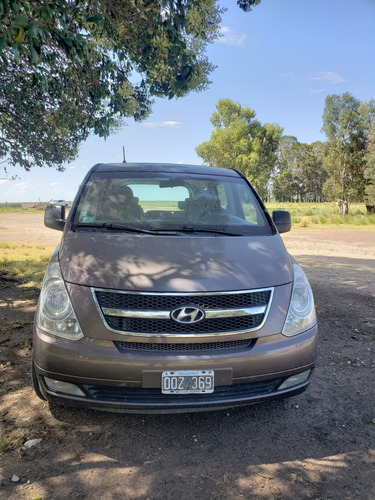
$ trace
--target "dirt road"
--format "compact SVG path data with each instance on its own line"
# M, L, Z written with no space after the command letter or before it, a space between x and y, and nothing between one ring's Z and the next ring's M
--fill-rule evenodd
M1 378L0 423L2 440L0 498L13 499L155 499L192 500L222 499L297 500L306 499L375 500L375 361L374 348L375 324L375 232L293 231L283 237L288 249L304 267L314 290L320 327L320 344L318 364L309 391L289 400L224 411L178 415L127 415L50 407L36 398L31 389L29 373L32 321L37 290L26 291L3 272L0 281L0 358ZM15 216L11 221L0 214L0 241L25 241L29 244L57 242L59 233L43 228L41 215L33 213L21 227ZM28 449L23 449L25 441L42 438L41 442Z

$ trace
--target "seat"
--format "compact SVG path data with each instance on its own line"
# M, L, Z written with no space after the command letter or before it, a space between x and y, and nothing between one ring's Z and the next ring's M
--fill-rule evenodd
M128 186L124 185L119 187L112 193L108 194L108 196L102 204L100 215L101 219L113 221L139 221L143 219L143 209L139 204L139 200L136 196L135 198L132 189Z
M193 199L186 199L186 211L190 220L203 221L207 219L213 221L213 219L222 213L221 203L219 199L213 196L205 194L201 194L201 195Z

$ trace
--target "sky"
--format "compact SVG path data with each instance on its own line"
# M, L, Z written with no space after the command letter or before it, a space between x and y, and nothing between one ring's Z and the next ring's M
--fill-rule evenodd
M178 100L159 99L155 101L152 114L141 124L129 119L120 131L106 139L91 136L81 145L78 156L62 173L50 168L35 167L29 173L18 167L8 167L9 175L18 175L16 180L0 180L0 202L34 202L55 199L73 200L79 186L89 168L99 162L122 162L125 145L127 162L156 162L202 164L202 159L194 152L197 146L210 138L213 129L210 118L219 99L228 98L254 110L260 123L278 123L284 130L284 135L293 135L301 142L309 143L326 139L321 132L324 103L327 95L348 92L363 102L375 97L375 0L264 0L249 13L245 13L236 6L236 0L223 0L218 3L228 9L222 16L221 28L222 38L207 48L209 60L218 67L211 75L212 85L204 92L194 92Z

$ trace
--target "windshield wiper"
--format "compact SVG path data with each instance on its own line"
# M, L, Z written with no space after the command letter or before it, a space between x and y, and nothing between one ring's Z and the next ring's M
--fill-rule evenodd
M134 232L144 234L149 234L156 235L160 234L160 231L156 231L145 229L138 228L130 226L126 226L121 224L105 223L97 224L99 223L77 223L75 227L87 227L92 228L116 230L128 232Z
M187 225L182 227L177 230L182 232L201 233L208 233L224 235L231 236L242 236L242 234L236 233L232 233L228 231L224 230L219 230L206 228Z
M132 232L144 234L159 235L176 235L179 233L207 233L230 236L242 236L242 234L236 233L232 233L225 230L221 230L211 229L187 225L180 228L166 229L156 229L152 230L123 225L124 224L111 223L77 223L75 227L86 228L91 228L115 230L128 232Z

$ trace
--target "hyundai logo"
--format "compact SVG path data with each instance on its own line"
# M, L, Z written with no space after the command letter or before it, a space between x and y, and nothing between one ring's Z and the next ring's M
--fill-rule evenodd
M171 313L171 318L179 323L186 324L194 324L199 322L205 318L205 312L199 308L195 307L179 307L181 308L174 309Z

